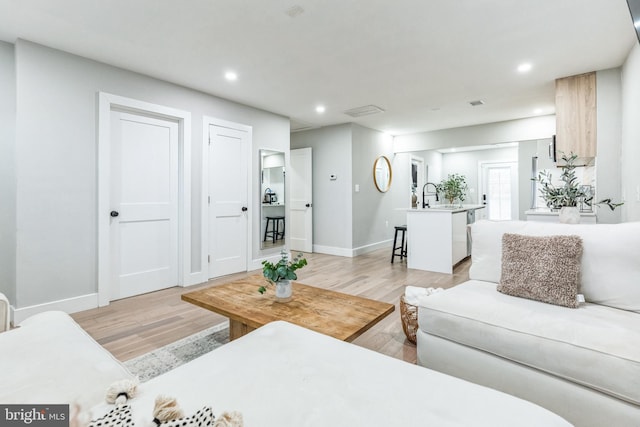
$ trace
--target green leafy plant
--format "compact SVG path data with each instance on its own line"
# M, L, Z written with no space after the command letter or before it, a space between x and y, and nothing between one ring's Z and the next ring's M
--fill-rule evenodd
M560 179L563 185L555 186L552 182L552 173L544 171L540 172L536 178L531 178L541 184L539 190L542 197L549 208L555 209L559 209L563 207L576 207L581 200L588 206L605 204L612 210L624 204L622 203L614 203L609 197L598 202L594 203L592 195L580 186L575 173L577 154L572 153L568 156L562 152L561 158L565 164L561 166L562 172Z
M263 276L272 284L282 280L296 280L297 278L295 271L307 265L307 260L304 258L302 253L300 253L290 261L289 256L284 248L281 252L281 258L277 263L273 263L267 260L262 261L263 269ZM266 290L266 286L260 286L258 290L262 295Z
M452 206L457 199L461 202L465 200L468 187L465 177L459 174L449 174L447 179L442 181L440 184L436 185L437 192L440 193Z

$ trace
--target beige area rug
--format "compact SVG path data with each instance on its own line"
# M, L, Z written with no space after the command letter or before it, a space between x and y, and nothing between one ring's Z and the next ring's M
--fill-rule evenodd
M213 350L229 342L229 325L227 321L220 324L197 333L140 356L125 362L124 365L143 382L162 374Z

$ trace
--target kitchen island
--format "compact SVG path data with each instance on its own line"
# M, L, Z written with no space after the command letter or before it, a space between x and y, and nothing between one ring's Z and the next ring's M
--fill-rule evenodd
M438 206L422 209L408 209L407 214L408 254L408 268L452 274L453 266L468 256L467 224L474 221L476 209L483 209L485 205L463 205L459 207L450 207Z

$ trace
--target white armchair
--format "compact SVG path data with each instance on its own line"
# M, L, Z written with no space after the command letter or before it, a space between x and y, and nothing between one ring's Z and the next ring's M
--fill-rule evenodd
M4 332L10 329L10 304L8 300L4 294L0 293L0 332Z

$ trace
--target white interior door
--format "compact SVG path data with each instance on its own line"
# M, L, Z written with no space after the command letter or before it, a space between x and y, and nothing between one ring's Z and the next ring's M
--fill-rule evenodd
M312 148L303 148L290 151L290 159L291 171L289 180L291 189L290 200L290 244L291 250L307 252L311 253L313 250L313 221L312 198Z
M483 199L486 203L485 213L486 219L493 220L510 220L519 218L518 211L518 178L517 163L512 162L506 163L481 163L481 179Z
M178 285L178 157L179 153L178 126L176 122L151 118L133 114L111 111L111 170L110 195L111 217L110 221L111 275L111 300L123 298Z
M209 195L210 199L209 220L209 278L248 270L247 269L248 238L248 183L249 135L247 131L213 125L209 125Z

